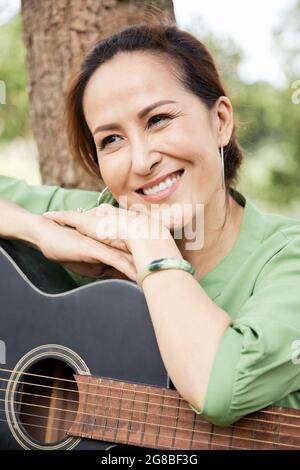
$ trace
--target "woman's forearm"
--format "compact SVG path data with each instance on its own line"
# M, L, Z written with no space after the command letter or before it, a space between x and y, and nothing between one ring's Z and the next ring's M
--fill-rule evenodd
M38 249L39 241L39 230L43 220L41 216L33 214L13 203L0 197L0 237L4 238L21 240L28 243Z
M198 282L187 272L178 269L162 270L146 277L142 284L163 361L171 379L181 396L198 409L203 407L204 400L211 369L217 349L224 332L231 322L229 315L215 304L207 295ZM132 252L137 268L143 267L152 260L167 257L182 257L174 239L162 240L140 240L132 242Z

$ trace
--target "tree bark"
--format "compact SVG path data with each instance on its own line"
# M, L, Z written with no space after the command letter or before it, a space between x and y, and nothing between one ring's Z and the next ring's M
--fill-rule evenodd
M33 132L37 143L42 179L44 184L57 184L64 187L74 187L90 189L101 189L101 183L96 177L92 177L74 161L67 148L67 143L62 121L64 101L64 97L71 72L77 62L84 54L91 43L108 35L125 26L136 22L141 19L142 6L148 8L155 14L155 8L159 8L174 20L174 12L172 0L158 0L141 2L136 0L22 0L23 38L27 51L27 61L28 85L31 107L31 116Z

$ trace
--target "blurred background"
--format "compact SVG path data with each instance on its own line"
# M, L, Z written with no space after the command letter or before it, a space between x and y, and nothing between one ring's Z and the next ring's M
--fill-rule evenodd
M239 142L245 151L244 160L240 174L238 189L266 209L300 217L300 0L253 0L246 2L234 0L173 0L174 13L178 25L196 36L206 44L215 57L226 87L228 95L232 99L237 125ZM60 179L57 175L63 171L47 169L50 154L58 151L45 134L50 134L49 139L58 140L54 129L44 121L45 135L39 130L35 120L41 125L32 90L36 81L33 74L28 78L29 67L39 67L38 63L26 56L26 46L29 51L38 33L39 20L45 12L38 12L37 1L25 0L21 11L21 2L17 0L0 0L0 173L27 180L31 184L61 184L65 186L78 186L76 178ZM59 12L53 13L54 4L65 4L65 0L43 0L52 8L50 17L58 19L49 24L49 9L48 13L49 35L59 24ZM106 10L118 6L118 1L88 0L90 12L96 4L103 4ZM69 27L76 32L76 38L85 33L80 25L75 26L77 20L73 11ZM22 29L26 25L25 41ZM49 101L52 92L49 84ZM86 182L85 187L93 187ZM36 110L33 114L32 103Z

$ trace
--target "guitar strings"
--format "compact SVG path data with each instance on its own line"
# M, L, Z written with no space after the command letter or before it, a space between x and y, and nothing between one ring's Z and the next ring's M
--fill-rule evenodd
M49 406L41 405L37 405L30 402L21 402L14 400L7 400L7 402L21 404L31 406L37 406L45 408L49 410L64 411L70 413L78 413L78 411L79 410L63 409L57 408ZM16 392L19 394L42 398L51 400L51 396L35 394L33 394L26 392ZM251 418L246 416L242 418L248 421L252 421L261 423L274 424L270 421L259 419ZM109 404L104 406L105 409L114 410L120 411L120 407L116 407ZM79 405L77 401L59 397L60 398L54 397L59 401L63 401L75 403ZM299 426L295 424L285 423L285 427L286 426L298 429ZM186 422L190 423L190 419L180 417L180 422ZM169 418L176 419L176 417L171 415L163 415L163 418ZM104 395L98 394L103 397L111 399L112 397L108 395ZM80 411L79 413L89 415L91 414L89 412ZM123 408L124 413L125 411L132 412L133 409L129 409ZM96 417L104 417L107 415L93 415ZM201 418L200 423L205 423L207 422ZM0 391L6 391L6 389L0 388ZM263 430L256 429L255 431L262 432ZM249 430L253 428L246 428L242 428L243 429ZM133 410L134 411L142 412L144 411L138 410ZM292 436L286 433L286 436L292 437ZM155 425L158 423L147 423ZM86 403L87 406L93 403ZM5 401L5 399L0 399L0 401ZM271 431L265 430L265 432L273 432ZM113 418L115 417L106 416L109 418ZM142 402L143 404L148 403L146 402ZM126 420L126 417L121 419ZM146 411L143 412L146 413Z
M12 380L4 378L0 378L0 381L4 382L8 382L22 385L26 385L44 388L50 389L56 391L64 391L75 394L80 394L80 391L71 389L58 387L54 387L51 385L46 385L37 383L25 382L16 380ZM84 392L85 396L104 397L108 397L118 399L122 399L122 401L128 401L132 402L132 398L121 397L109 395L104 395L100 393L88 392ZM161 398L170 398L178 400L183 401L183 405L186 404L186 409L190 411L188 404L183 398L178 395L178 399L177 397L159 394L151 393L151 397L155 396ZM126 392L130 392L138 393L149 396L149 393L141 391L127 390L121 387L115 387L111 389L108 385L102 385L102 387L106 387L110 390L121 391L122 393ZM160 404L154 403L149 403L148 401L136 400L134 401L143 404L150 404L156 406L161 406ZM182 405L178 406L164 404L165 408L183 409ZM91 383L86 385L100 386L98 383ZM65 399L63 400L74 402L78 403L78 400L73 400ZM72 382L77 385L77 382ZM18 391L17 393L23 393ZM30 395L34 396L34 394L30 394ZM4 391L5 389L0 389Z
M177 428L175 429L192 432L194 437L195 433L202 435L209 435L213 440L213 437L225 437L231 440L235 439L249 441L253 443L266 444L291 448L299 449L300 445L277 442L230 435L206 431ZM68 428L59 428L51 426L40 425L29 423L21 422L23 426L38 427L48 430L52 429L61 432L67 433L75 422L64 418L53 418L54 421L62 421L71 423ZM115 430L117 435L118 431L131 433L136 431L129 429L128 431L114 426L107 426L107 425L85 422L80 422L80 426L88 426L92 428L91 439L93 439L92 435L95 428L103 428L104 432L107 430ZM201 444L221 445L227 448L234 448L235 446L202 441L193 437L192 439L181 437L173 437L173 439L179 439L180 441L184 441ZM158 438L171 438L170 435L159 433L151 433L147 431L140 431L141 434ZM32 414L33 413L22 413L20 414L41 419L48 419L48 416ZM137 422L141 424L146 424L173 429L171 426L149 423ZM235 426L235 429L240 429L244 431L249 429L243 427ZM251 429L251 432L268 432L263 430ZM295 438L295 436L289 435L282 435L279 437L290 437ZM104 416L105 419L120 419L115 417L108 417ZM7 419L0 419L0 421L7 422ZM102 435L102 439L106 440L106 437ZM133 419L129 424L136 422ZM243 449L246 447L238 447L237 448ZM115 435L113 439L117 439ZM8 412L12 414L12 411ZM270 433L273 431L267 431Z
M78 390L67 389L38 384L28 382L16 381L11 380L11 382L22 385L26 384L32 386L46 388L57 391L65 391L71 394L74 393L78 393ZM92 395L98 398L100 397L105 398L121 400L122 402L127 401L132 402L132 398L120 397L116 397L109 395L98 393L92 393L84 392L84 395ZM260 413L262 413L277 416L291 417L297 420L300 416L295 415L290 413L280 413L272 411L265 410L261 410ZM134 402L140 404L161 407L162 404L155 403L134 399ZM16 391L16 393L21 394L25 394L31 396L36 397L51 398L46 395L42 395L34 394L27 392ZM242 418L251 421L255 421L269 423L271 422L258 417L256 418L246 417ZM169 408L177 410L184 409L181 404L178 408L178 406L163 404L163 408ZM59 398L60 400L72 403L78 403L78 401L65 398ZM298 428L299 426L296 424L285 423L286 426L294 427ZM187 405L185 410L191 412L191 410L186 401L184 401ZM167 417L174 418L174 416L170 415L164 415ZM10 379L2 379L0 380L8 382ZM0 391L6 391L6 389L0 388ZM119 389L123 392L128 390L122 389ZM147 392L137 392L145 394ZM161 394L160 397L165 398ZM131 411L126 409L125 409L125 411ZM92 385L98 385L97 383ZM179 396L178 399L182 399Z
M74 384L77 386L80 381L78 382L75 380L66 379L62 378L36 374L16 370L12 370L0 368L0 372L15 373L24 375L28 375L33 377L51 379L49 380L61 381ZM177 396L153 393L151 391L151 395L157 397L161 397L178 400L185 402L187 401L179 395ZM112 379L108 378L107 380L109 380L115 383L122 383L122 384L126 383L133 386L140 385L145 385L143 384L123 381L116 379ZM117 390L126 391L122 387L118 387L114 386L112 390ZM65 389L57 387L53 387L47 386L57 390L64 390L69 391L69 389ZM98 383L89 383L88 386L98 386ZM23 383L31 385L39 385L32 383L19 381ZM86 395L98 395L92 392L87 392ZM149 395L148 392L139 391L138 393L145 394ZM153 385L147 385L151 388L158 388L157 386ZM0 380L9 381L9 379L2 378ZM79 390L74 390L74 393L80 393ZM101 377L97 377L96 376L97 380L101 380ZM129 393L134 390L128 390ZM83 375L82 377L84 378L87 376ZM165 387L164 390L169 391ZM174 392L178 393L175 389ZM94 376L89 376L92 378Z
M268 433L274 435L274 431L259 429L255 429L247 427L242 427L235 425L235 429L240 429L244 431L248 430L252 432L261 432ZM39 405L33 405L34 406L46 408L50 410L64 411L68 413L77 413L77 411L71 410L67 410ZM105 415L94 415L95 418L100 417L108 419L116 419L118 418ZM22 394L26 394L43 398L50 398L43 395L39 395L29 394L26 392L17 392ZM288 434L281 434L281 437L294 438L295 436ZM115 410L119 411L119 408L109 406L104 408L110 410ZM54 420L61 420L72 423L75 421L59 418L54 418ZM37 418L42 418L46 419L46 416L34 415L33 414L30 416L34 416ZM153 423L141 422L140 424L158 425L157 423ZM259 420L259 422L264 422L270 425L270 422L265 420ZM31 406L31 403L15 402ZM177 427L178 430L189 431L189 429L179 428ZM243 418L249 421L255 421L255 419L247 418ZM130 422L135 422L135 420L126 420L124 417L123 420ZM298 425L292 425L286 424L289 426L298 428ZM181 422L188 421L184 418L180 418ZM80 414L90 415L86 412L80 412ZM67 399L59 398L60 401L67 401ZM91 425L88 423L82 423L81 421L81 425ZM165 415L164 418L169 417L174 418L173 416ZM263 441L257 440L257 442L264 442L266 443L270 441ZM169 428L173 428L170 426L161 425ZM31 415L26 413L22 413L22 415ZM203 419L202 424L206 423ZM205 432L206 434L210 434L209 432ZM10 402L14 403L13 399ZM126 411L132 411L130 410L123 410ZM202 433L205 431L199 431Z
M158 423L153 423L145 421L140 421L132 419L122 418L115 416L93 414L92 417L95 420L99 418L111 419L121 421L125 421L125 423L136 423L140 425L148 425L157 426L173 430L184 431L203 434L211 434L211 432L198 430L196 429L185 428ZM91 416L91 413L82 411L69 410L61 409L63 408L51 407L32 403L20 402L16 400L10 400L0 399L0 401L3 401L7 403L17 404L50 410L61 411L69 413L74 413L80 415L86 415ZM261 429L254 429L250 427L242 427L234 424L234 429L240 429L244 431L268 433L272 433L274 435L273 431ZM269 443L273 444L275 442L269 441L263 441L259 439L240 438L243 439L263 443ZM87 425L93 427L103 427L103 425L93 424L86 422L80 422L80 425ZM109 406L105 406L105 410L108 409L108 411L115 410L121 412L119 408ZM293 438L298 437L290 434L281 434L281 437ZM132 413L136 412L140 412L140 410L124 410ZM225 437L227 435L214 433L214 435ZM74 424L74 420L70 420L62 419L63 420ZM207 424L206 420L201 420L200 424ZM37 415L32 415L39 418L42 417L46 418L45 416ZM269 424L278 424L265 421ZM291 426L298 428L297 424ZM284 444L285 446L289 446L291 444ZM163 418L169 417L171 416L163 416ZM66 429L61 429L61 431L66 431ZM241 437L235 436L233 438L239 438ZM300 449L300 445L295 447ZM60 418L54 418L54 419L60 420ZM186 421L183 418L182 421ZM118 428L112 428L117 430ZM165 435L164 437L169 437Z
M77 385L83 382L73 380L42 375L29 373L21 371L0 368L0 372L19 373L23 375L27 375L39 378L45 378L53 380L57 380L70 383ZM134 386L143 384L124 382L117 379L107 379L114 383L122 382L123 387L117 387L115 386L111 388L107 385L101 385L115 391L140 393L140 394L149 396L149 392L145 391L125 389L124 388L124 384L132 385ZM0 378L0 380L8 382L8 381L16 383L47 388L57 391L65 391L79 394L80 390L73 390L62 388L27 382L10 380L11 379ZM153 396L165 399L165 398L179 400L187 405L187 410L191 411L188 403L181 395L175 396L164 394L155 393L151 392L151 396ZM286 412L280 412L265 410L259 410L260 413L276 415L277 416L291 417L295 419L300 419L300 416ZM108 397L108 395L102 395L97 393L84 391L84 396L92 395L97 397L99 396ZM162 405L165 407L177 409L181 409L182 405L178 406L174 405ZM99 386L99 383L88 383L87 386ZM145 402L138 400L137 401L142 404L149 404L149 401ZM122 400L132 401L132 398L122 398ZM160 404L150 403L152 405L162 406ZM155 386L149 385L150 388L155 388ZM120 399L120 397L109 397L112 398ZM101 381L101 378L96 378ZM178 393L175 389L174 392ZM169 391L166 388L164 390Z

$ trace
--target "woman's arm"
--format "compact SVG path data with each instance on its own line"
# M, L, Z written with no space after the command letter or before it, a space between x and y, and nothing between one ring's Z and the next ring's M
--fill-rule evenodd
M43 219L42 217L31 213L11 202L0 197L0 238L17 239L28 243L32 246L37 249L39 248L39 239L41 227L43 223Z
M136 280L136 272L131 254L106 245L83 235L69 227L63 227L50 220L39 215L33 214L11 202L0 198L0 237L4 238L21 240L40 250L47 258L57 262L62 263L69 269L83 276L98 277L102 277L103 274L107 275L107 267L112 272L111 267L132 280Z
M196 280L187 272L174 269L160 271L146 277L143 282L143 289L158 342L161 355L166 368L178 392L192 405L198 409L202 409L212 367L217 350L225 331L229 326L231 322L229 315L211 300ZM137 270L155 259L170 257L182 257L174 239L170 238L163 240L135 239L131 241L130 245ZM176 286L180 286L179 290Z

